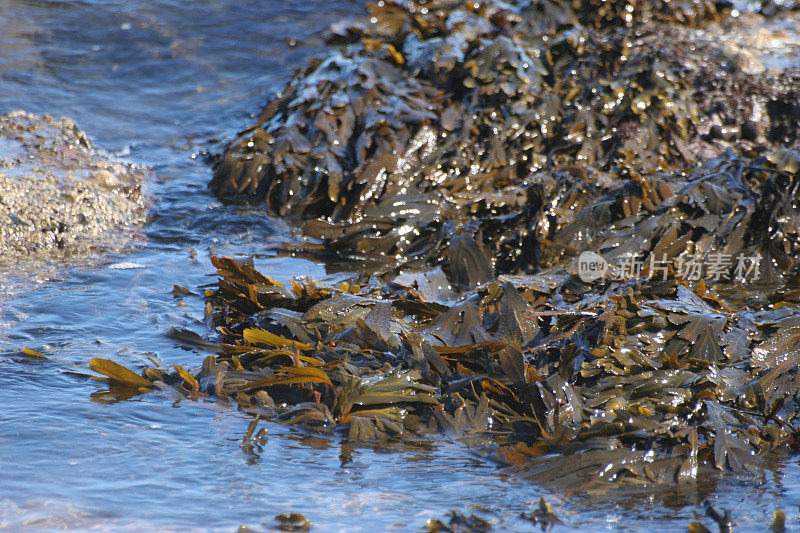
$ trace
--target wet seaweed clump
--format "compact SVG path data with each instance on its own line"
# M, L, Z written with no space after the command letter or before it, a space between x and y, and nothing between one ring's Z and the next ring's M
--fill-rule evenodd
M192 397L211 395L273 420L335 435L350 443L414 442L444 433L534 481L581 489L609 484L693 483L715 470L759 477L772 450L796 450L800 359L800 293L798 286L800 156L791 119L796 73L744 68L709 38L745 17L728 4L701 2L381 2L371 5L368 19L333 26L329 53L300 71L246 132L230 143L217 165L212 187L219 194L247 195L301 226L313 246L293 248L348 262L354 276L338 287L301 278L284 286L244 261L213 256L219 283L206 293L207 319L219 334L219 344L176 330L171 335L211 351L199 371L146 369L139 375L102 360L93 361L93 369L138 391L173 387ZM259 446L254 424L242 444L249 451Z
M419 438L432 431L442 431L475 446L538 481L556 481L573 486L625 480L641 483L692 481L704 470L719 469L758 475L763 454L794 443L800 337L797 333L797 292L792 290L760 305L737 305L700 283L692 288L673 273L631 281L586 283L564 266L549 267L534 275L502 275L456 294L441 269L400 275L383 284L371 278L333 288L307 280L286 287L231 259L214 259L222 282L209 301L225 341L214 364L229 368L217 383L216 393L237 398L240 405L267 406L279 419L323 431L340 431L353 441Z
M216 168L211 186L218 195L242 195L265 203L268 210L298 222L308 237L319 240L328 256L410 266L439 261L449 246L449 236L463 232L481 236L500 272L534 272L540 265L536 218L554 203L571 210L588 206L595 196L620 185L635 187L641 179L663 172L680 172L730 149L747 158L796 142L797 74L790 70L743 70L719 42L743 16L732 17L730 5L705 2L423 2L382 2L368 6L371 14L363 20L333 26L329 53L298 72L285 89L263 110L256 123L228 145Z
M141 377L95 363L95 370L137 387L178 387L191 396L210 394L284 423L301 425L313 431L337 434L350 443L418 441L439 432L461 441L536 482L579 488L610 484L693 483L707 473L720 470L761 477L765 455L775 449L796 449L800 358L800 293L797 289L797 153L786 150L749 163L731 154L709 162L694 174L660 175L598 198L553 234L551 263L532 274L497 274L480 244L465 234L453 239L445 267L361 275L337 287L305 279L286 286L231 258L212 258L219 277L219 288L207 293L208 317L217 327L223 341L217 345L178 331L175 336L217 352L206 359L199 373L146 369ZM591 246L609 264L602 276L587 277L579 259L564 252ZM569 223L586 226L589 219L596 230L586 242L570 243ZM736 262L719 263L723 258L748 257L745 270ZM702 262L699 282L687 264Z

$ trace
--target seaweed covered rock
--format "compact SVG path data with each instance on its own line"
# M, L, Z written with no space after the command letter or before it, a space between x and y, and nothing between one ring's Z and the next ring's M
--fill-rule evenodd
M0 221L0 262L17 261L22 258L52 259L114 243L114 235L129 231L144 222L144 204L140 188L142 172L113 160L95 150L85 134L71 120L37 116L21 111L0 115Z
M709 23L700 28L677 25L663 25L659 28L660 34L649 38L667 42L674 63L692 75L698 107L705 111L700 129L706 139L726 141L743 153L755 147L786 145L798 149L797 124L800 78L795 59L800 51L800 36L796 30L785 30L800 25L800 17L797 12L789 12L770 19L750 12Z
M612 189L633 186L645 176L688 169L731 148L750 156L783 143L794 143L797 79L793 73L726 68L732 61L714 40L731 26L730 6L690 2L650 2L382 3L370 5L370 18L332 27L333 41L339 44L329 55L301 70L278 97L270 103L253 126L229 144L218 165L211 187L220 195L241 194L264 199L269 210L302 223L307 236L322 239L328 252L345 256L378 257L396 266L439 261L448 248L449 236L463 231L483 237L501 272L534 272L542 262L534 227L553 203L586 196L585 202Z
M691 172L658 174L632 182L619 185L593 197L584 207L558 203L538 221L540 249L551 264L584 251L596 250L610 263L618 263L628 256L636 256L645 264L672 264L688 256L698 261L708 261L715 257L733 258L738 256L759 257L762 263L761 279L777 285L796 276L800 251L800 212L797 207L800 194L796 163L798 152L780 148L754 160L737 157L730 153L705 162ZM714 280L732 280L733 263Z
M231 258L212 258L220 279L216 290L207 292L207 319L217 327L222 341L218 346L183 331L174 335L216 351L197 373L149 369L126 380L236 400L241 407L316 431L337 433L347 442L385 442L421 438L435 431L445 432L539 482L580 488L624 481L640 484L693 482L714 469L760 476L763 456L774 449L798 448L800 352L798 279L800 275L800 161L796 136L798 72L763 65L771 36L749 51L735 31L725 47L716 42L733 27L764 24L763 15L739 13L729 4L690 1L442 2L378 2L367 19L333 26L330 54L302 69L249 129L231 143L218 163L212 185L216 192L262 199L270 210L296 222L332 256L370 260L370 270L337 287L300 279L288 287Z
M403 192L481 193L519 182L554 157L559 162L599 163L603 168L613 165L628 137L635 137L651 167L693 158L686 145L696 113L687 86L664 62L656 48L634 46L628 34L597 31L574 24L556 33L571 17L538 29L526 24L529 6L515 7L510 12L491 3L471 10L456 2L428 7L384 3L372 7L374 22L337 29L352 42L298 74L285 91L264 110L257 124L228 146L211 186L220 194L241 193L267 197L268 206L279 213L308 217L327 216L338 222L356 220L367 208ZM563 4L552 4L551 9L562 13Z

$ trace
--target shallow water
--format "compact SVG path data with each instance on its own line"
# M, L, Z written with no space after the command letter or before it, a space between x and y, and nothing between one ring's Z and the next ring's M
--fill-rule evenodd
M653 527L678 532L703 512L699 502L707 496L720 509L730 509L740 530L765 529L775 508L785 509L790 527L798 522L800 471L796 457L777 463L764 481L721 479L714 488L570 496L511 477L457 443L440 441L400 450L357 448L343 465L341 442L263 421L269 437L257 455L245 453L239 445L251 418L227 404L192 400L157 392L110 404L104 386L83 374L91 357L111 358L134 368L155 361L197 369L205 353L183 347L163 334L169 326L186 327L206 335L200 286L212 282L210 252L243 257L254 253L257 266L279 280L302 274L335 281L322 264L275 256L276 245L298 239L289 227L252 209L219 203L205 189L211 174L201 155L248 124L250 117L320 45L321 31L331 22L359 11L351 2L269 0L253 5L229 1L71 1L0 0L0 113L15 109L70 116L103 148L153 171L145 189L151 200L150 222L125 252L58 266L29 265L0 273L0 464L0 529L201 530L232 531L244 523L256 529L270 528L277 513L302 512L321 530L419 530L430 518L444 518L448 511L476 512L504 529L528 530L534 527L516 516L535 507L540 496L545 496L568 528L640 530ZM29 360L13 353L23 346L46 352L53 360ZM173 283L186 287L198 295L172 296Z

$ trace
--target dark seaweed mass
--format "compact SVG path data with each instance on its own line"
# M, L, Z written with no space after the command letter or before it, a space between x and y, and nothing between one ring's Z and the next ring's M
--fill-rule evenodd
M480 229L502 272L534 272L540 265L539 243L559 228L558 217L541 229L536 220L549 206L571 210L586 206L597 196L620 184L635 186L642 176L691 168L699 161L721 153L733 140L739 154L753 155L754 148L788 139L796 143L798 88L795 73L751 73L726 68L699 47L693 56L673 33L677 23L701 24L724 19L726 8L703 2L548 2L486 3L436 2L428 4L383 2L370 6L371 16L363 21L333 27L333 40L343 43L299 73L261 115L257 124L227 146L211 186L220 195L243 194L265 199L268 209L304 223L306 234L328 241L330 252L386 257L397 263L438 260L447 246L448 236L463 231L475 236Z
M689 482L711 468L758 474L763 456L772 449L796 447L800 350L798 267L800 240L797 72L759 69L742 61L725 62L709 42L693 43L693 28L736 24L729 4L685 1L378 2L365 20L333 26L329 53L302 70L265 109L255 125L230 143L218 163L212 187L219 195L245 195L298 224L319 243L306 248L341 259L366 261L372 270L336 288L305 279L286 287L232 258L214 258L220 285L208 294L208 319L219 328L223 343L213 345L182 331L174 335L216 351L197 374L147 369L143 378L100 366L113 379L145 387L161 381L194 394L210 393L284 421L343 435L350 442L415 440L442 430L535 479L577 486L624 480L640 483ZM639 257L642 268L625 277L615 271L592 281L580 276L576 256L591 249L616 268L628 257ZM716 265L709 280L684 273L688 258ZM761 258L747 280L731 258Z

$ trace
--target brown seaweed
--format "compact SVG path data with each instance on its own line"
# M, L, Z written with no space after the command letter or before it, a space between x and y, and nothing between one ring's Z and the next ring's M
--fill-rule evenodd
M211 187L220 195L243 194L265 199L268 210L303 221L306 234L323 239L325 253L413 266L441 260L452 235L482 235L498 272L533 272L555 254L572 251L608 213L587 213L566 227L572 242L552 238L566 216L582 208L611 208L624 217L650 212L676 189L668 183L650 178L666 170L681 171L731 146L745 152L767 149L780 168L793 164L775 143L793 141L791 111L776 111L792 104L797 85L791 74L750 76L714 63L723 79L709 77L711 57L718 57L706 44L693 46L685 27L727 20L730 6L708 2L523 2L518 4L437 2L435 7L387 2L371 5L368 19L334 26L330 55L300 72L260 116L258 122L230 143L218 164ZM764 108L756 140L719 140L715 128L753 121L746 111ZM634 235L640 239L651 237L641 224ZM617 200L602 198L609 189L616 190ZM704 185L701 192L715 194L712 185Z
M705 56L709 43L683 47L692 27L729 22L729 4L691 1L442 2L381 2L370 6L369 18L333 27L328 53L299 71L250 127L230 143L217 164L211 186L218 195L245 195L302 227L309 245L291 249L368 266L338 287L299 278L287 286L232 258L211 257L220 281L207 295L206 318L218 332L218 344L181 331L171 335L214 351L198 371L145 369L141 377L125 369L95 368L119 383L175 389L194 399L209 394L280 422L338 436L348 444L416 441L439 431L536 482L583 490L597 485L694 483L711 471L760 477L765 454L797 446L798 382L800 375L800 296L796 288L800 250L798 151L792 116L797 79L793 73L746 74ZM581 257L588 252L609 270L596 277L581 276ZM771 110L752 125L741 100L752 97ZM472 517L454 516L441 530L484 527ZM535 520L554 522L545 506ZM254 450L251 430L244 445Z
M768 357L779 348L777 338L793 347L794 316L784 304L784 315L727 302L704 287L687 288L670 273L669 284L655 278L632 285L598 281L590 291L575 292L574 278L560 266L534 276L499 277L464 292L433 316L421 308L393 306L394 300L421 301L415 288L360 282L358 292L351 283L338 288L305 281L277 300L271 292L251 299L251 281L269 279L253 272L246 276L232 259L213 259L222 281L209 300L222 335L221 353L211 357L194 380L181 369L158 380L183 389L188 396L202 391L236 399L241 407L257 409L287 423L303 425L315 431L336 432L352 442L416 439L437 429L483 451L489 457L538 482L578 488L605 483L685 483L715 469L759 476L763 454L794 441L796 431L792 423L800 359ZM742 332L753 350L731 357L722 349L726 332ZM303 332L304 342L272 317L293 316L292 329ZM775 329L789 332L776 338L768 332ZM551 291L546 296L530 287Z

